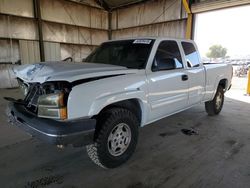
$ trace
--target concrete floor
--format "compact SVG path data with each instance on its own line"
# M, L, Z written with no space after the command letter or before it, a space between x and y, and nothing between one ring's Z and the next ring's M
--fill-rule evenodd
M126 188L190 187L194 188L209 187L249 187L250 183L250 162L249 158L250 150L250 105L247 101L249 97L243 96L244 88L233 88L227 95L224 108L221 114L215 117L208 117L205 112L203 104L147 126L140 130L140 135L137 150L131 159L124 165L116 169L108 170L101 169L95 165L89 160L84 148L68 148L60 150L53 146L47 145L39 141L28 136L18 129L14 127L9 126L5 119L4 114L5 102L0 98L0 187L34 187L95 188L93 187L109 188L113 187ZM180 129L192 127L200 133L197 135L188 136L182 133ZM0 90L0 96L15 96L18 94L17 90ZM240 79L236 79L237 83L243 81Z

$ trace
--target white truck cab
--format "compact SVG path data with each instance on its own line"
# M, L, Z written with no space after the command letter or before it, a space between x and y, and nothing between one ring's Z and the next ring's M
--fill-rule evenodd
M218 115L223 107L224 93L230 88L232 76L232 66L225 64L202 64L196 44L192 41L180 39L146 37L148 38L139 38L109 41L104 43L86 58L86 63L47 62L17 67L14 72L26 97L18 100L7 98L10 102L8 114L12 122L33 135L47 142L59 145L66 145L71 144L75 146L86 145L89 156L95 163L103 167L110 168L116 167L128 160L135 149L138 136L138 128L201 103L205 102L206 111L210 115Z

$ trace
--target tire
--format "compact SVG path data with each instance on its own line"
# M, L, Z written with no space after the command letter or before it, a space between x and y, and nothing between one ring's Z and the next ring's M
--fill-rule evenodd
M101 115L100 120L102 125L96 135L95 143L87 146L86 147L87 153L92 161L98 165L104 168L114 168L119 166L127 161L131 156L134 152L136 147L138 136L138 132L139 122L136 116L130 111L126 109L120 108L113 108L106 111Z
M224 89L220 86L218 86L216 93L213 100L211 101L206 102L205 105L206 112L207 112L209 116L212 116L217 115L221 112L224 102Z

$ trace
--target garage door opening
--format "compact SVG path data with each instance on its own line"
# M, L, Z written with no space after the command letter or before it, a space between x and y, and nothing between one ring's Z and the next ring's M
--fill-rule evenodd
M238 100L250 103L250 97L246 96L247 84L247 71L250 66L250 46L249 48L250 40L249 34L250 32L250 26L248 23L248 19L246 19L250 17L250 6L249 5L245 6L241 6L219 10L201 13L195 15L195 23L194 38L199 48L203 62L214 62L216 63L225 62L233 65L234 71L233 85L231 91L227 93L227 97Z

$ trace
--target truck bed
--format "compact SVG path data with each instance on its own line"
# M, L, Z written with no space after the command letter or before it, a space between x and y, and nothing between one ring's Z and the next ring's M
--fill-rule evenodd
M233 73L232 65L224 63L206 63L202 65L204 65L206 74L206 92L204 97L204 101L207 101L212 100L215 93L215 92L214 88L217 86L213 85L216 83L217 84L219 80L220 80L232 77ZM231 83L231 80L229 80L226 85L226 90L230 87Z

